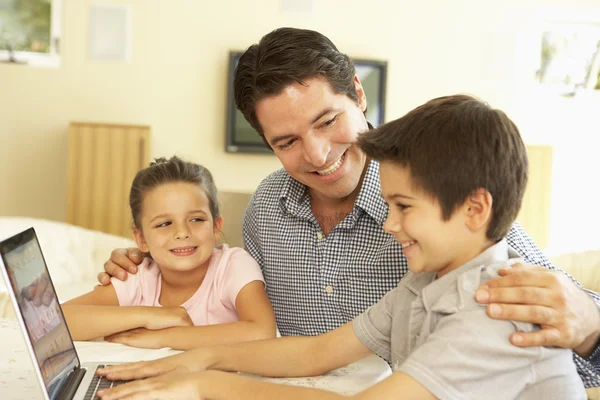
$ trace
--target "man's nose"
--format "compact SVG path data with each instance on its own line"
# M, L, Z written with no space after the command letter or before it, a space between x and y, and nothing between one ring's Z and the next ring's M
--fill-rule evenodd
M325 165L327 161L327 157L329 153L331 148L331 144L328 137L315 135L314 134L308 136L304 141L304 157L305 161L309 163L315 167L321 167Z

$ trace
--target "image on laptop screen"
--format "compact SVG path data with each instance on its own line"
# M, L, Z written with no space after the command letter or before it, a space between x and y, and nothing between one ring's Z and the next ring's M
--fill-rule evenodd
M63 382L67 379L68 375L75 367L80 365L62 313L38 242L33 229L30 229L0 244L0 252L8 273L9 280L15 294L19 308L47 389L51 399L55 398Z

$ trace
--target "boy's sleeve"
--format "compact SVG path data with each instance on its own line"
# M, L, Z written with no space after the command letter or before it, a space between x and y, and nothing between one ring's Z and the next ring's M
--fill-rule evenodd
M231 249L232 253L227 263L223 276L224 283L221 298L224 304L228 305L231 309L235 309L236 299L240 291L249 283L255 281L260 281L264 283L264 278L261 270L255 259L247 252L239 247L235 249Z
M391 346L390 342L392 319L392 309L396 292L400 288L396 288L389 292L375 304L358 316L352 322L352 326L355 334L359 341L372 351L389 362L391 359Z
M145 270L144 266L148 263L145 260L138 268L138 272L134 275L129 273L125 282L111 276L111 282L117 295L120 306L132 306L141 304L142 293L141 286L142 275L144 274Z
M578 281L568 274L553 265L529 236L518 222L514 222L507 236L507 241L512 248L518 252L525 262L534 265L542 266L552 270L558 271L566 275L579 287L587 292L594 300L597 306L600 308L600 294L584 288ZM598 343L592 355L588 360L584 359L575 353L572 354L577 367L578 372L584 382L586 387L591 387L600 386L600 343Z
M442 317L435 330L400 366L394 366L396 370L404 372L418 381L437 397L445 399L464 399L467 392L472 399L494 399L517 398L521 392L534 382L544 381L544 392L537 392L540 396L535 398L577 399L586 398L581 380L578 376L569 350L564 349L537 347L518 347L511 344L509 340L510 335L516 331L533 331L533 324L489 319L483 306Z

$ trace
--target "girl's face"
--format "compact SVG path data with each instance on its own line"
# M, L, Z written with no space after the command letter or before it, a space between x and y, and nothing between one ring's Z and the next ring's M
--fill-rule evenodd
M185 182L174 182L160 185L146 193L143 200L140 220L142 229L134 229L134 236L139 248L144 252L149 252L161 268L177 271L189 271L200 267L207 266L213 251L219 239L222 226L222 217L213 220L210 210L209 200L204 191L199 185Z

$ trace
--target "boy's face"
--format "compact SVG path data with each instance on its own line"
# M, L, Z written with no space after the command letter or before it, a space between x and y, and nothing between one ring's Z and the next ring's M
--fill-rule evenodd
M369 129L363 112L366 108L366 99L360 80L355 76L355 89L359 99L358 104L346 95L334 93L329 83L321 78L307 78L304 85L295 83L288 86L280 93L263 99L256 104L256 113L265 137L286 170L293 178L307 186L313 198L318 200L343 199L352 194L358 188L367 158L354 143L359 133Z
M402 251L407 260L409 269L415 273L426 271L435 272L440 276L460 266L472 258L469 252L469 246L472 234L465 223L466 216L462 206L456 210L448 221L443 220L441 207L438 201L422 191L414 184L410 173L410 169L391 162L380 162L380 177L382 194L389 206L389 212L384 225L384 231L393 235L402 246Z

